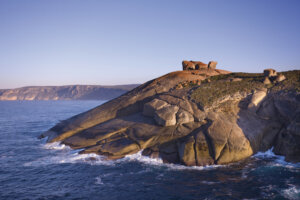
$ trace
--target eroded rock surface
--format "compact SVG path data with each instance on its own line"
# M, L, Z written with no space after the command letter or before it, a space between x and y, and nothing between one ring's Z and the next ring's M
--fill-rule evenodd
M116 159L142 151L144 156L159 157L165 162L183 164L188 166L232 163L246 158L259 151L264 151L274 146L275 154L284 155L290 161L298 161L300 157L300 106L299 83L300 71L284 72L285 79L268 88L264 83L264 74L254 74L230 73L226 71L214 69L186 70L171 73L148 82L129 92L117 98L91 110L61 122L40 137L48 136L48 142L59 141L75 149L85 149L80 153L95 153L106 156L110 159ZM181 85L180 90L177 85Z

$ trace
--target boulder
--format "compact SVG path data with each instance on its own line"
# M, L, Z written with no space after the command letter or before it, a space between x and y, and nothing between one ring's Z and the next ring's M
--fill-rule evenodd
M271 82L269 78L267 77L266 76L263 82L265 85L271 84Z
M144 103L143 114L144 116L153 117L155 112L155 111L159 110L168 105L168 103L164 101L157 99L153 99L153 100L145 104Z
M208 65L208 68L211 69L216 69L216 65L219 64L215 61L210 61Z
M286 79L286 78L283 74L279 74L276 78L275 80L276 82L280 82Z
M207 69L208 67L208 65L202 62L198 61L191 61L195 64L195 68L196 70L203 69Z
M195 70L195 64L193 62L184 60L185 61L182 61L183 70Z
M265 90L258 90L257 92L256 90L252 96L250 103L248 107L249 108L258 106L258 105L265 97L267 93L267 91Z
M156 111L154 117L155 120L158 125L165 126L174 126L176 123L176 114L179 109L177 106L167 105L169 106L166 106L161 109Z
M179 124L183 124L187 123L194 122L194 118L192 114L182 109L181 109L177 112L176 116L178 125Z
M189 61L183 60L185 61L182 61L183 70L193 70L197 69L195 70L204 69L208 69L208 65L202 62L198 61Z
M276 70L272 69L265 69L264 71L264 75L268 77L272 77L277 76L277 74Z

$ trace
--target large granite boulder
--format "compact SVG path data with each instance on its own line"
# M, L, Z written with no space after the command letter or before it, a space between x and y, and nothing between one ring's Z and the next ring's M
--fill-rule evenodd
M208 65L202 62L198 61L188 61L184 60L183 62L182 60L182 64L183 70L195 70L204 69L208 69Z
M276 70L272 69L265 69L264 71L264 75L268 77L272 77L277 76L277 74Z
M299 127L300 106L299 81L300 71L281 73L286 77L286 81L266 86L262 81L263 74L252 74L232 73L215 69L205 69L207 70L183 71L174 72L148 82L129 92L117 98L91 110L61 122L40 136L48 138L48 142L60 141L74 149L83 149L80 153L94 153L106 156L109 159L116 159L142 151L143 155L155 158L160 157L165 163L178 163L190 166L201 166L213 164L225 164L239 161L248 157L259 151L264 151L273 147L276 154L284 155L288 161L299 161L300 155L300 140ZM181 83L190 83L195 80L202 80L201 85ZM178 84L186 85L180 89L176 89ZM227 81L237 79L240 81Z
M207 69L208 67L208 65L202 62L198 61L192 61L195 65L195 69L199 70L200 69Z
M275 80L276 82L280 82L286 79L286 78L283 74L279 74L276 78Z
M144 105L143 111L143 115L151 117L153 117L155 113L155 111L159 110L167 106L168 104L167 102L157 99L156 99L152 100L152 101L145 104Z
M219 63L215 61L210 61L208 65L208 68L211 69L216 69L216 65Z
M185 61L182 61L183 70L195 70L196 69L195 64L196 63L192 63L194 62L183 60Z
M189 112L182 109L181 109L177 112L176 116L177 120L177 124L184 124L192 122L194 122L194 119L193 114L192 114Z
M174 126L176 123L176 114L179 109L179 107L170 105L167 106L161 109L156 111L154 117L154 118L158 125L165 126Z

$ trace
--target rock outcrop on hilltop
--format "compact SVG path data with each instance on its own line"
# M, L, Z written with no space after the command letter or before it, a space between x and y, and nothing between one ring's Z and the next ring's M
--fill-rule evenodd
M227 71L207 67L196 70L188 70L173 72L148 82L121 96L91 110L61 122L40 136L43 137L48 136L48 142L59 141L75 149L85 149L80 153L95 153L106 156L110 159L116 159L142 151L143 155L162 158L164 162L173 163L178 163L190 166L200 166L214 164L223 164L235 162L246 158L259 151L264 151L274 146L275 154L284 155L288 161L298 162L300 158L300 70L280 73L285 76L285 80L278 82L274 75L270 84L264 84L265 77L269 78L269 74L232 73Z
M81 85L59 86L35 86L25 87L13 89L0 90L0 100L109 100L117 97L129 91L138 86L136 83L131 85L104 86L96 85Z

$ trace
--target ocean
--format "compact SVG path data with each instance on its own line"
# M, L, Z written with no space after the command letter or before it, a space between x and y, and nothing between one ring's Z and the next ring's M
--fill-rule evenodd
M115 161L107 161L101 156L93 154L80 155L78 150L73 150L66 146L58 143L46 144L45 139L39 140L37 137L60 121L104 103L101 101L0 101L0 199L6 200L15 199L74 199L125 200L136 199L140 200L161 199L179 200L206 199L300 199L300 163L294 164L285 162L283 157L274 155L271 148L268 152L260 152L249 158L234 164L202 167L188 167L171 164L164 164L158 159L152 159L142 156L140 152Z

